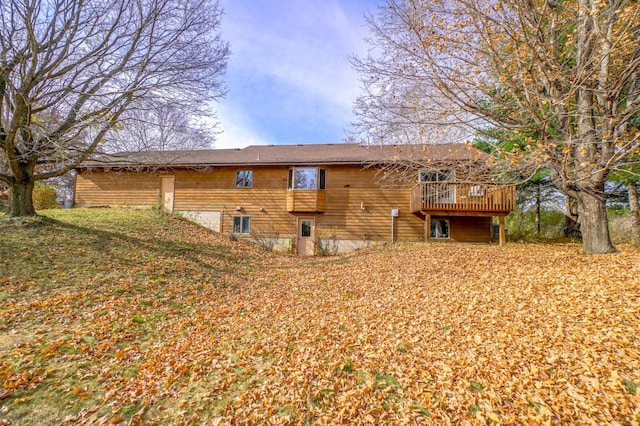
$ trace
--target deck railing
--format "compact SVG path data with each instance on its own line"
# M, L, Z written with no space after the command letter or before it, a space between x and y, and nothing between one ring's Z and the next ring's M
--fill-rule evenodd
M428 211L487 212L508 212L514 210L516 206L516 199L515 186L502 184L477 184L446 182L423 182L412 188L410 202L411 212Z

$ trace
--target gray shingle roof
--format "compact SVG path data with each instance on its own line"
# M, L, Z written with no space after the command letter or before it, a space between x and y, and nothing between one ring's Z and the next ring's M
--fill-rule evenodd
M240 149L225 149L174 151L157 151L114 154L83 163L79 168L148 167L184 167L262 165L285 165L289 166L302 165L360 164L395 161L427 160L448 161L481 160L489 156L466 144L397 145L370 146L348 143L340 144L274 145L255 145Z

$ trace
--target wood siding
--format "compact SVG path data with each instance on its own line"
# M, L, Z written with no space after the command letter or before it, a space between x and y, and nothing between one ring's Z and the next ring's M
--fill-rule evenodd
M454 216L450 217L444 216L431 216L431 219L445 219L449 220L450 228L450 240L457 242L490 242L492 238L492 222L491 217L481 217L473 216L469 217L459 216Z
M89 206L157 206L159 201L160 176L174 175L174 211L220 212L222 233L229 234L232 230L234 216L249 216L251 220L251 231L265 236L296 239L298 218L315 218L315 238L383 242L391 240L392 226L391 209L399 209L399 216L393 221L395 238L399 241L424 241L424 219L410 212L410 189L382 188L375 183L376 169L363 169L359 166L333 166L326 166L326 191L309 191L318 194L323 193L324 200L316 196L316 206L308 207L310 212L289 212L288 196L292 191L287 190L288 167L265 166L249 168L245 167L217 167L206 171L186 170L174 170L155 173L82 171L77 175L75 204ZM490 241L490 217L447 217L451 222L451 239L457 241ZM235 188L236 170L253 170L253 186L249 188Z
M159 188L160 180L159 175L122 172L93 172L91 173L79 173L76 178L75 204L91 206L154 206L159 204Z
M310 212L325 212L326 208L326 190L287 190L287 199L286 208L287 212L295 212L299 213Z
M399 217L394 220L394 233L397 240L416 241L423 239L423 221L414 215L409 213L409 203L408 190L403 190L383 188L376 184L376 169L363 169L358 166L335 166L326 168L327 202L327 211L316 221L317 235L321 238L336 235L339 239L374 241L391 241L391 209L399 209Z

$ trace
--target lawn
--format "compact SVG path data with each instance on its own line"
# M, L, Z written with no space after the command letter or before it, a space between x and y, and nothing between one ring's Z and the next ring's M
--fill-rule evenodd
M510 244L506 246L447 244L396 244L338 257L308 258L269 253L246 243L231 241L180 219L152 211L129 210L74 209L46 211L44 220L0 225L0 424L377 424L640 424L640 251L623 245L619 254L591 256L583 254L579 245Z

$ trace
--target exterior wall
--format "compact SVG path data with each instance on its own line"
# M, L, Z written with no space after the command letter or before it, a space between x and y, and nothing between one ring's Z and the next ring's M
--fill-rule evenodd
M329 245L329 252L346 252L356 248L372 246L390 241L392 236L392 224L391 209L399 209L399 215L393 221L393 236L396 241L424 241L424 220L410 212L410 190L382 188L375 184L376 170L353 165L321 167L326 170L326 200L323 213L287 213L287 180L289 167L261 166L216 167L206 171L186 170L175 170L163 172L82 172L77 175L75 204L89 206L157 206L159 201L159 184L161 176L175 176L173 211L209 222L201 224L224 234L232 233L234 216L249 216L251 233L263 237L279 238L278 248L293 250L297 233L298 219L310 217L316 219L315 239ZM451 239L455 241L490 241L490 217L450 217ZM252 188L235 188L235 179L237 170L253 170L253 184ZM240 238L254 238L248 235L236 235Z
M76 179L75 204L90 206L155 206L159 204L159 189L160 179L159 174L152 174L121 172L98 172L86 173L78 173Z
M296 231L296 220L294 216L286 212L286 196L287 174L288 168L278 168L264 167L260 168L242 167L224 167L205 172L191 171L175 171L175 203L174 208L179 211L197 210L202 211L217 211L221 213L221 233L230 234L233 228L233 216L249 216L251 220L251 231L266 236L282 238L294 238ZM235 181L237 170L253 170L253 186L249 188L235 188Z
M409 190L402 190L395 188L382 188L375 184L376 169L363 169L358 166L327 167L326 177L327 185L327 212L316 217L317 237L323 239L335 236L341 240L350 240L366 242L382 242L391 241L392 225L391 209L399 209L399 216L393 220L395 240L414 241L423 240L423 232L424 222L418 217L409 212Z
M349 253L360 249L374 247L386 243L386 241L355 240L320 239L318 242L319 246L316 252L319 254L333 255Z
M220 232L221 228L221 212L217 211L209 211L189 210L187 211L175 211L175 213L180 215L187 219L216 232Z
M490 242L492 238L491 217L479 217L473 216L469 217L461 216L454 216L450 217L440 216L432 216L431 219L445 219L449 220L450 226L450 240L458 242Z

